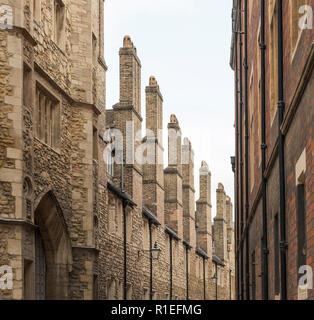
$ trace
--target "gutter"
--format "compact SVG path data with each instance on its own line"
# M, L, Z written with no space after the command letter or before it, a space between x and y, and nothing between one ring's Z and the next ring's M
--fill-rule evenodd
M126 201L131 208L133 208L137 206L135 202L132 199L130 195L123 191L116 185L113 183L109 181L107 183L107 188L114 193L121 199L124 201Z
M144 205L142 206L143 212L142 210L143 216L144 216L155 225L157 226L161 225L156 216L156 215L145 206Z
M223 262L217 255L213 254L212 256L212 260L214 263L218 264L223 267L226 265L223 263Z
M202 249L198 247L195 249L195 252L200 256L205 259L208 259L209 258L205 251Z
M171 227L165 226L165 231L168 235L169 234L170 237L175 239L176 240L180 240L180 239L177 233L170 228Z

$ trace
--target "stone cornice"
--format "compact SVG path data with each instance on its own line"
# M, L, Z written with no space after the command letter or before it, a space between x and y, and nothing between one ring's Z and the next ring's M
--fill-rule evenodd
M195 192L195 190L190 184L184 183L182 184L182 188L186 189L190 189L194 194Z
M149 180L143 179L143 184L156 184L164 191L165 191L164 187L158 182L157 182L156 178L155 180Z
M168 168L164 169L164 174L177 174L181 179L183 178L181 173L179 173L178 169L175 167L166 167Z
M145 90L146 93L154 93L158 95L163 102L163 97L159 89L159 86L147 86Z
M131 111L136 115L138 119L142 122L143 120L142 116L136 111L133 105L130 101L125 101L127 102L120 102L116 104L113 106L113 110L121 111L128 110L126 111Z
M141 68L141 65L142 67L141 62L138 56L137 55L136 48L134 47L124 47L120 48L119 54L120 56L122 55L126 55L133 56L138 63Z

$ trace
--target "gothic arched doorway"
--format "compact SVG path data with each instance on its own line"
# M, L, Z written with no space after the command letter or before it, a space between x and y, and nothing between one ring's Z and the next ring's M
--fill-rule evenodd
M72 270L72 251L71 242L68 233L66 224L60 207L55 197L52 192L48 192L41 200L35 211L35 222L38 227L35 234L35 292L37 300L47 299L51 300L60 299L58 300L68 299L69 274Z

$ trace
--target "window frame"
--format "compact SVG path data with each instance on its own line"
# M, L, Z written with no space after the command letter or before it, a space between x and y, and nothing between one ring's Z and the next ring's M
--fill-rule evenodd
M61 123L60 125L61 117L60 113L61 108L61 104L59 99L54 96L48 89L43 86L40 82L36 81L35 88L35 95L36 103L35 101L36 110L35 115L36 113L36 138L44 144L55 150L58 150L60 146L60 133ZM49 106L47 109L46 101L48 99ZM44 101L41 101L42 97L44 97ZM47 124L48 117L49 119ZM46 115L46 117L43 116Z

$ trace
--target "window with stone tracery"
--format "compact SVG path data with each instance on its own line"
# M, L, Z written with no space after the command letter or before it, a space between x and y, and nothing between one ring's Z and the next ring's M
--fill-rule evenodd
M52 147L58 147L59 143L59 104L57 100L50 94L48 92L38 85L36 90L37 108L37 137L46 144Z

